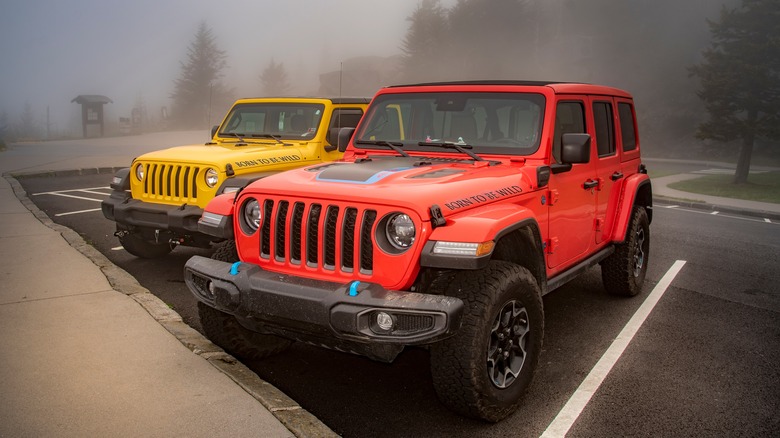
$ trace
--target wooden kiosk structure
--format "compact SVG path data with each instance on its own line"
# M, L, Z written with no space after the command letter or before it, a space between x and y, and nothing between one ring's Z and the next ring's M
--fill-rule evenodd
M88 138L88 125L99 125L100 137L104 136L104 118L103 105L109 103L113 103L111 99L102 95L79 95L70 102L76 102L82 106L82 119L83 137Z

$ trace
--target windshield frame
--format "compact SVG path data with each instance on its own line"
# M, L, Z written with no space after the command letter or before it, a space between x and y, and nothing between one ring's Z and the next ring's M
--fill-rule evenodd
M387 150L370 142L384 141L401 144L404 151L411 152L416 151L428 153L460 153L455 149L443 149L438 145L425 146L426 142L435 143L450 142L457 145L470 145L474 154L529 156L538 151L541 145L541 139L547 102L546 96L540 92L460 91L445 90L416 93L387 93L378 95L371 105L353 138L353 145L356 149ZM469 131L471 135L457 135L457 130ZM386 127L390 128L388 136L383 136ZM427 127L420 129L414 127L423 125ZM473 129L463 129L470 124Z
M224 139L241 139L245 142L250 141L264 142L269 140L280 139L305 141L313 139L318 133L325 110L325 105L321 103L297 102L254 102L238 104L234 106L225 118L216 135ZM294 126L293 120L295 116L304 122L301 126ZM250 115L253 120L243 120ZM263 124L259 127L255 125Z

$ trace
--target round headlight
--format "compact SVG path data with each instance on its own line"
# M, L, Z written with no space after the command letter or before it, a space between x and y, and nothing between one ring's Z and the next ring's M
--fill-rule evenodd
M208 187L213 188L217 183L219 178L218 177L218 173L215 169L211 168L208 168L205 173L205 181Z
M259 203L255 198L250 198L243 204L242 213L242 223L245 227L245 231L249 234L254 233L259 228L260 220L260 208Z
M416 233L415 226L410 216L399 213L390 218L387 222L386 229L386 234L389 242L397 249L404 250L410 247L414 241Z
M145 173L144 170L144 165L142 164L138 164L135 169L135 174L137 178L139 181L143 181Z

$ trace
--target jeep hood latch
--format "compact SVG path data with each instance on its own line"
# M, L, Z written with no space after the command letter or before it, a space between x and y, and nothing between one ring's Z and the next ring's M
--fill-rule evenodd
M444 217L439 205L433 204L429 209L430 214L431 218L431 223L433 228L446 225L446 220Z

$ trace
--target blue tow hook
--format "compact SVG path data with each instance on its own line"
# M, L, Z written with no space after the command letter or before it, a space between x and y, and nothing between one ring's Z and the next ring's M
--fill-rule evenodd
M354 297L358 295L359 294L358 287L360 285L360 281L354 281L350 284L349 288L348 295Z
M232 276L238 275L239 272L238 269L242 262L238 261L238 262L233 263L230 269L230 275L234 275Z

